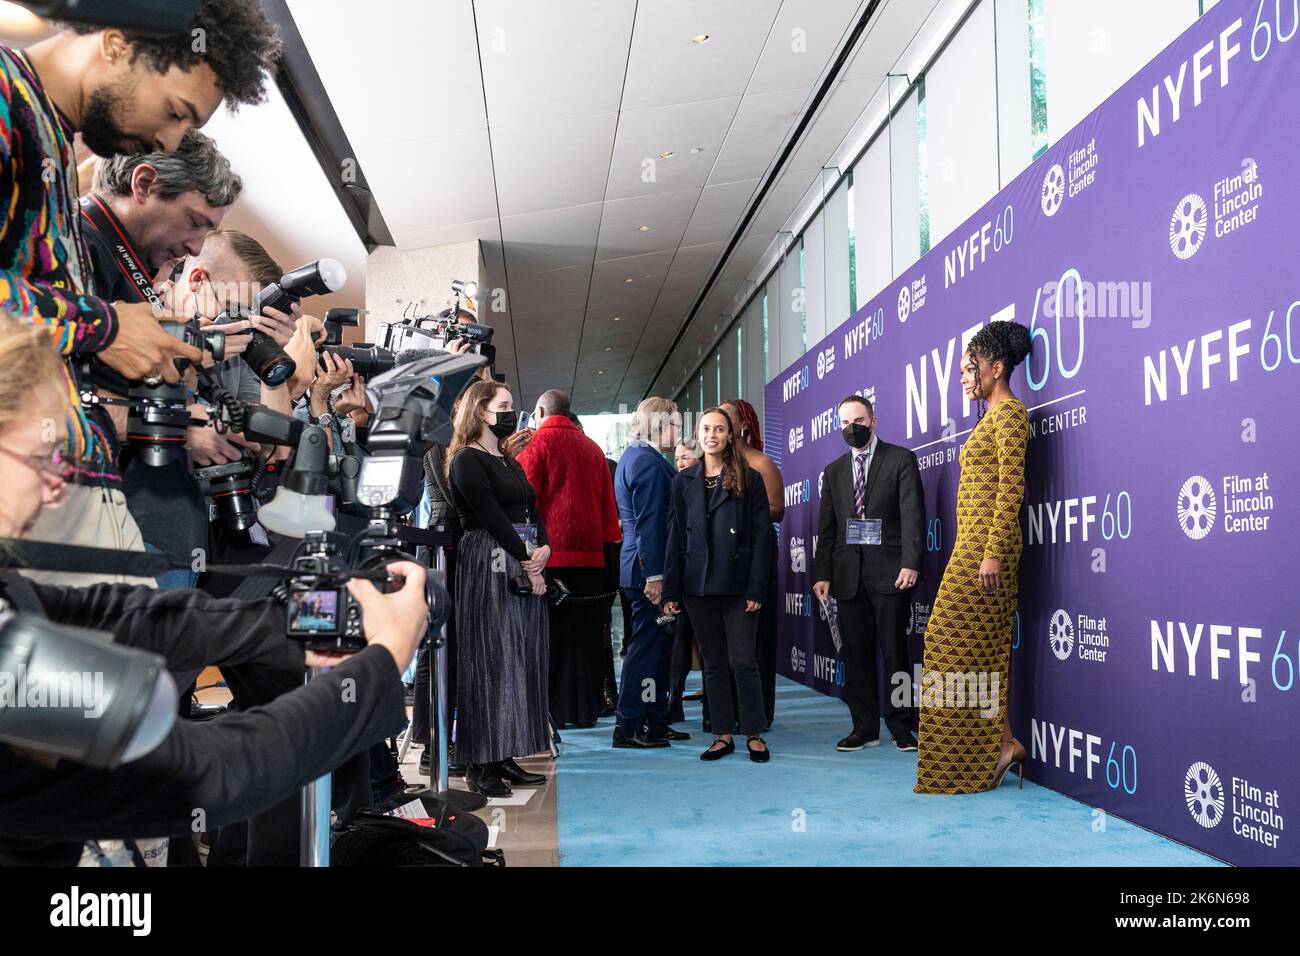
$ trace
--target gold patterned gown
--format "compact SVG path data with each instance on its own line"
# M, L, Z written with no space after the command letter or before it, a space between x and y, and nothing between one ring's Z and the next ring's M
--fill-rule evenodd
M1019 516L1024 490L1024 458L1028 435L1028 410L1020 400L1008 397L992 406L975 427L961 450L957 504L957 534L925 632L919 719L917 793L970 793L990 788L1000 754L1017 595L1017 571L1022 544ZM999 558L1002 587L994 594L983 594L978 585L979 566L984 558ZM990 715L996 698L996 715Z

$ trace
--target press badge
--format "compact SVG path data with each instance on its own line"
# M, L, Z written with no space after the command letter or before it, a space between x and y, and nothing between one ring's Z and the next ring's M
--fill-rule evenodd
M527 556L531 557L538 545L537 525L530 523L512 524L512 526L525 546Z
M867 519L847 519L846 543L850 545L880 545L882 541L882 518L869 518Z

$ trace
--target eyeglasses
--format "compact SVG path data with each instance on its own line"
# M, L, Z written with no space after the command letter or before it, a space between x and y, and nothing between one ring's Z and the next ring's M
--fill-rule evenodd
M75 474L75 467L65 459L61 451L57 450L45 455L22 455L0 445L0 453L35 470L44 478L51 481L69 482Z

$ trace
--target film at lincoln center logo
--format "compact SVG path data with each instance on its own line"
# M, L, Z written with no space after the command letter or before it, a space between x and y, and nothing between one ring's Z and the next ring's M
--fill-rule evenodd
M1217 500L1209 479L1199 475L1193 475L1183 483L1177 497L1177 512L1179 524L1185 535L1193 540L1200 540L1207 536L1212 529L1217 512Z
M1201 760L1188 767L1184 782L1184 795L1189 812L1199 825L1207 829L1213 829L1223 819L1225 804L1224 788L1219 776L1213 767Z
M1058 609L1052 616L1049 626L1049 644L1054 654L1058 659L1063 661L1069 658L1073 649L1075 641L1073 623L1068 612L1063 609Z
M1062 204L1065 194L1065 175L1062 167L1059 163L1055 163L1048 169L1043 181L1041 193L1041 207L1044 214L1049 217L1054 216Z
M897 302L897 312L900 323L906 322L911 310L911 296L909 283L905 282L899 290Z
M1184 260L1195 254L1201 246L1206 234L1208 218L1208 212L1204 199L1195 193L1189 193L1180 200L1175 207L1169 224L1169 239L1172 252L1178 258Z

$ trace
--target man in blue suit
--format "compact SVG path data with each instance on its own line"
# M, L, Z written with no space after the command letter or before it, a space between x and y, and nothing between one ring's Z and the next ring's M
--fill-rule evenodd
M624 588L632 609L632 632L623 666L613 741L614 748L648 749L669 746L669 741L689 739L689 735L672 729L666 720L670 703L672 637L655 623L660 611L671 489L675 470L663 454L674 449L682 420L675 404L668 399L653 397L641 401L634 414L631 429L632 439L622 455L615 474L615 492L623 536L620 558L620 586Z

